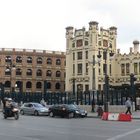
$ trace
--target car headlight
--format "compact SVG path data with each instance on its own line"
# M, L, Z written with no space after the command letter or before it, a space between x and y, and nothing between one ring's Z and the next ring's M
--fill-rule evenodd
M79 111L75 111L75 113L79 114Z

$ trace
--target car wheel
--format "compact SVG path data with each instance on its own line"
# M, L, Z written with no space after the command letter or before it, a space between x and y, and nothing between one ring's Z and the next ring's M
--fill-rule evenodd
M52 117L54 117L54 113L52 112L50 112L49 116Z
M69 119L70 118L74 118L74 113L72 112L68 114Z
M40 115L39 114L38 111L35 111L34 114L36 116Z
M22 109L20 112L21 115L24 115L24 111Z

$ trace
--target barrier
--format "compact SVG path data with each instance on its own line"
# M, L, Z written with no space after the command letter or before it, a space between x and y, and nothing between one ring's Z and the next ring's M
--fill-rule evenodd
M119 121L131 121L132 119L131 115L129 114L120 113L119 116Z
M118 121L119 119L119 113L109 113L108 116L108 120L113 121Z
M103 112L103 114L101 118L103 120L108 120L108 118L109 112Z

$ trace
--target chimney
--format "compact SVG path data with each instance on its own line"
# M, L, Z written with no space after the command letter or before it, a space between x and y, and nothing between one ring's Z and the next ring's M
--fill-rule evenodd
M131 48L130 46L130 54L132 54L133 50L132 46Z
M134 54L138 53L139 51L139 41L135 40L133 41L134 49Z

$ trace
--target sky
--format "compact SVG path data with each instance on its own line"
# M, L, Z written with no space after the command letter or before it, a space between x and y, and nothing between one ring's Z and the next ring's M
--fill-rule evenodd
M72 26L77 29L84 27L88 30L90 20L91 21L97 21L100 27L107 29L112 26L116 26L118 34L117 37L117 48L121 50L121 53L129 53L129 48L133 46L133 40L140 40L140 20L139 16L140 12L139 4L140 4L139 0L0 0L0 48L19 48L44 50L61 51L66 51L65 27Z

